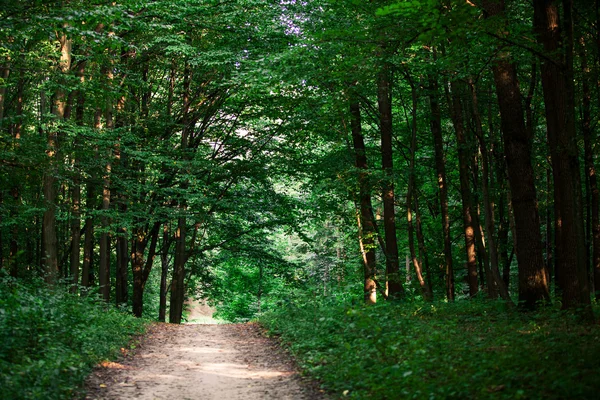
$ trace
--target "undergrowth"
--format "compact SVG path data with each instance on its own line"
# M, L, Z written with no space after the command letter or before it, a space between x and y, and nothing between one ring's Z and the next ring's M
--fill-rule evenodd
M504 303L474 300L454 303L411 303L397 304L383 303L372 306L357 306L325 300L291 304L262 316L260 321L273 334L279 335L308 374L322 383L323 388L340 398L363 399L593 399L600 393L600 327L596 325L582 325L570 314L549 308L536 313L525 313L506 307Z
M120 349L128 344L132 336L144 332L145 322L104 304L92 296L81 297L67 293L64 287L48 289L43 282L32 282L25 284L6 279L0 279L0 399L71 399L80 392L83 381L94 365L103 360L116 357Z

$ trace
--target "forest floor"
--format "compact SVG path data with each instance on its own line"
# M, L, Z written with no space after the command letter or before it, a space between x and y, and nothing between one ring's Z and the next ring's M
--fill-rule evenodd
M182 399L227 399L231 400L246 399L324 399L323 394L311 383L301 378L293 362L279 347L276 341L264 336L262 328L256 324L193 324L176 325L157 323L152 325L135 350L125 355L117 362L104 362L96 368L86 382L87 399ZM197 318L189 318L191 322Z

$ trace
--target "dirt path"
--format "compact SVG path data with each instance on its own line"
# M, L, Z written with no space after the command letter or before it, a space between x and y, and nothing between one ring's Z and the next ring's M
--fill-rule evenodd
M247 399L323 399L322 395L299 377L292 364L273 341L263 336L258 326L253 324L195 325L181 325L155 324L151 328L134 355L126 357L118 363L106 363L96 369L87 382L88 399L140 399L157 400L162 399L177 400L226 399L230 400Z

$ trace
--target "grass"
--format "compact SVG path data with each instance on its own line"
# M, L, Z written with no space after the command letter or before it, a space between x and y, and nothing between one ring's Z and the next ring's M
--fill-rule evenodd
M146 322L112 308L90 296L86 298L68 294L62 286L50 290L41 282L32 282L26 285L6 278L0 280L0 399L70 399L80 394L83 381L94 365L104 360L116 357L122 348L127 346L133 336L143 332Z
M524 313L507 307L502 303L473 300L454 303L411 303L353 307L349 305L326 301L287 306L263 316L260 321L274 334L278 335L296 357L303 369L336 397L356 399L596 399L600 391L600 325L581 325L571 314L549 308L536 313Z

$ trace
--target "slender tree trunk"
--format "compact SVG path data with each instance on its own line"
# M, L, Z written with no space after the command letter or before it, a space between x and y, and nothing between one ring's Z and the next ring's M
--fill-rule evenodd
M94 229L93 218L89 215L85 218L84 233L84 242L83 259L81 277L81 286L86 288L85 294L87 290L93 283L93 263L94 241ZM86 193L87 191L86 208L91 211L95 206L95 201L94 184L88 181Z
M73 183L70 188L71 194L71 210L72 214L71 219L71 243L70 266L71 285L70 292L76 294L78 290L79 280L81 241L81 194L80 177L78 173L79 159L78 148L79 141L76 141L74 152L74 158L73 162L75 173L73 177ZM78 126L83 126L85 99L85 94L81 88L74 92L77 100L75 110L75 121ZM80 62L77 71L81 84L85 82L84 76L86 63Z
M99 247L99 279L100 291L104 300L109 303L111 287L110 258L110 246L109 221L108 214L111 204L111 194L112 154L111 149L106 149L106 161L104 168L102 194L102 209L101 224L103 229L100 236ZM104 114L105 120L105 132L111 135L114 128L113 108L112 99L109 95L105 102ZM105 67L103 72L106 77L106 90L110 93L113 78L112 65Z
M185 289L184 281L185 275L186 249L185 251L186 237L186 218L181 216L178 220L178 225L175 234L175 247L174 268L171 289L169 321L169 323L180 324L182 320Z
M166 321L167 294L168 290L168 286L167 282L169 266L169 252L172 242L169 229L170 225L169 223L165 223L163 227L163 232L161 258L161 275L159 301L159 313L158 320L162 322ZM172 108L174 96L174 91L176 80L177 60L173 59L171 65L169 87L166 115L170 118L172 118Z
M467 280L469 287L469 292L471 297L475 296L478 291L478 279L477 264L475 246L475 231L474 222L472 218L473 213L469 179L469 154L467 141L465 135L462 101L460 95L459 83L454 80L451 84L451 115L457 140L459 166L460 186L460 190L462 201L462 211L465 243L467 274Z
M383 212L386 254L386 272L387 292L389 298L400 297L404 294L399 274L399 267L395 212L394 176L392 147L392 103L391 80L391 68L389 64L385 64L379 74L377 83L378 87L377 93L379 113L381 140L382 166L384 173L383 188L382 195L384 212Z
M552 186L552 173L550 169L546 169L546 204L547 204L545 217L546 221L546 231L545 235L546 239L546 269L549 286L553 276L555 276L553 267L554 263L553 250L554 249L553 234L552 213L553 207L551 206L552 200L555 196Z
M423 297L426 301L432 301L432 294L424 278L420 261L416 254L414 240L413 207L412 206L416 183L415 170L415 164L417 140L417 109L418 99L416 89L414 83L410 80L411 87L412 107L412 119L411 140L409 166L409 175L406 202L407 212L408 234L409 249L414 269L422 291Z
M136 227L133 232L133 237L131 257L131 261L133 280L132 312L136 317L141 318L143 311L143 296L144 286L143 277L144 253L147 241L145 229L141 227Z
M584 142L584 148L585 168L590 191L589 202L589 213L592 237L592 258L591 256L593 274L594 288L596 299L600 300L600 220L599 215L600 197L600 193L597 182L596 170L592 145L596 139L593 133L591 121L591 96L590 85L592 74L587 62L585 43L583 37L581 41L580 60L583 78L582 79L582 131Z
M14 143L15 151L20 145L21 135L23 122L24 100L24 91L26 82L25 77L24 68L20 68L19 77L17 82L16 95L16 99L15 122L10 125ZM14 224L11 233L9 247L9 255L8 259L9 265L10 275L15 278L19 276L19 262L18 258L19 250L19 232L21 228L18 224ZM11 212L11 218L17 218L18 208L21 204L21 182L14 182L11 191L14 202Z
M555 228L557 236L555 271L558 279L557 283L562 291L562 308L574 308L584 306L586 317L593 318L589 306L590 300L585 257L585 239L583 219L582 191L580 174L578 149L576 141L573 76L573 48L572 5L571 0L562 0L564 32L561 32L558 3L553 0L539 0L534 3L534 26L538 35L538 40L548 55L541 63L541 73L546 115L548 138L554 175L554 186L557 203Z
M128 229L122 225L117 228L116 247L116 303L119 304L127 303L128 299L128 270L130 257L129 250ZM128 169L126 158L122 155L120 145L115 148L115 161L122 171ZM118 209L120 214L125 215L127 211L127 199L121 192L117 197Z
M429 99L431 111L431 130L434 141L435 160L441 211L441 219L444 244L445 270L446 294L448 301L454 301L455 295L453 263L451 250L452 240L450 231L450 227L448 205L448 194L444 151L443 148L443 142L441 120L441 115L438 97L439 95L439 89L437 79L429 77L430 90Z
M376 295L377 293L375 280L376 266L376 250L375 237L377 234L373 218L373 211L371 199L371 189L369 183L368 167L366 155L366 151L362 131L360 108L359 104L357 100L353 100L350 104L352 138L353 142L355 161L355 165L358 170L359 196L360 202L360 211L358 220L359 224L359 242L361 249L363 259L364 283L364 299L365 303L372 304L376 302Z
M180 216L178 220L178 225L175 234L175 251L173 277L171 287L170 307L169 322L180 324L182 319L185 296L185 264L187 260L186 247L186 232L187 221L185 216L187 205L185 198L179 199ZM183 91L183 112L182 121L183 125L181 139L182 159L187 160L185 151L188 147L189 123L190 89L191 73L189 65L185 65ZM187 188L188 182L185 181L180 184L183 189Z
M498 268L502 267L502 279L508 293L509 290L510 280L510 265L508 253L508 240L509 224L507 216L506 197L502 194L509 190L506 183L507 179L505 160L503 152L494 132L493 119L493 109L491 101L488 108L488 123L490 134L490 138L492 138L492 150L491 154L495 162L490 164L495 166L494 173L498 191L497 202L498 229L497 236ZM489 95L492 96L493 89L490 87Z
M159 313L158 320L161 322L165 322L166 312L167 288L167 281L169 265L169 258L168 256L171 245L171 240L169 232L169 226L166 222L163 227L163 231L161 257L161 272L159 306Z
M117 305L122 304L126 304L128 300L128 269L130 256L129 255L129 242L127 236L127 229L123 227L117 228L116 247L116 280L115 284L116 296L115 300ZM121 212L126 212L126 206L121 204Z
M81 196L80 187L77 180L76 180L71 188L72 215L71 220L71 242L70 265L70 280L71 284L70 293L77 293L77 286L79 282L80 251L81 233Z
M56 219L57 197L57 184L58 166L59 138L58 127L49 129L47 136L47 147L46 152L48 159L48 167L43 178L43 192L46 209L43 216L42 231L44 245L42 258L44 266L45 280L49 283L54 284L59 275L57 230ZM61 54L58 67L58 72L62 75L66 75L70 69L71 61L71 40L67 38L66 34L61 33L57 33ZM66 104L66 92L60 87L54 95L53 113L59 123L63 120Z
M491 178L490 169L490 156L483 133L481 118L479 111L477 92L474 84L471 84L472 97L473 101L473 114L476 132L479 143L480 151L482 159L482 189L485 217L485 228L487 239L487 256L489 263L486 262L486 277L489 297L494 299L500 297L505 300L511 300L506 286L500 274L497 245L494 233L494 205L491 199L489 186Z
M423 262L424 267L423 272L425 276L425 280L427 287L427 291L433 299L433 287L432 282L430 265L427 250L425 243L425 237L423 231L421 216L421 213L419 205L418 196L414 196L414 208L416 215L416 233L418 246L419 250L420 258Z

